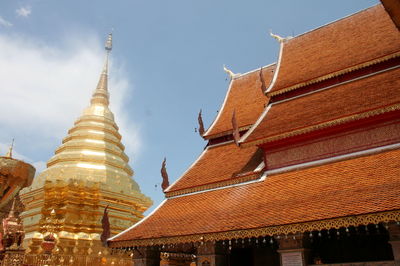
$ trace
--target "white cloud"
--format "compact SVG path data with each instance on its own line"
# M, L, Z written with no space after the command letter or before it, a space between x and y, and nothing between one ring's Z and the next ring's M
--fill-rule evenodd
M84 108L88 106L91 95L96 86L102 67L104 56L103 41L90 34L77 34L61 40L62 45L56 46L50 46L34 39L17 35L0 35L0 78L1 82L0 91L0 141L5 142L15 137L17 143L27 155L31 163L35 162L40 169L54 152L55 148L61 144L61 139L67 135L67 130L73 126L73 122L79 117ZM109 84L111 99L111 109L115 115L116 121L119 126L127 152L130 157L138 151L140 143L139 132L124 111L124 97L130 88L129 81L122 67L112 61L110 68L110 79Z
M10 26L14 25L10 22L6 20L0 16L0 26L8 27L12 27Z
M28 17L31 13L32 12L31 7L27 6L23 7L18 8L20 9L16 9L16 12L18 16L24 17Z

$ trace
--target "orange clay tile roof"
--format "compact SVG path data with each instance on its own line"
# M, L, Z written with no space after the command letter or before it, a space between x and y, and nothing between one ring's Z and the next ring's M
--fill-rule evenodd
M264 106L267 102L267 97L262 94L260 76L260 71L253 71L232 80L231 84L226 96L225 101L216 119L204 135L205 138L209 139L216 135L220 135L220 133L230 133L232 130L232 126L231 121L234 108L236 112L236 116L239 128L252 125L264 108ZM271 65L263 68L263 76L265 81L266 87L268 87L272 78L275 65Z
M260 182L167 199L164 204L151 215L147 217L137 225L116 237L111 242L128 240L149 239L197 234L203 234L236 230L267 227L280 225L301 223L311 221L396 210L400 210L400 149L323 165L311 168L273 175Z
M208 147L206 148L195 163L173 184L165 191L170 192L208 184L223 181L230 180L238 176L238 175L248 173L254 171L258 165L262 162L262 153L257 151L258 147L252 147L241 149L232 142L226 144Z
M284 91L296 85L311 81L314 79L386 56L400 51L400 33L397 29L384 9L380 4L355 14L288 40L282 44L283 48L280 57L280 65L277 70L277 78L275 83L267 95L274 94L278 91Z
M358 115L391 106L400 104L400 67L374 75L323 90L301 97L286 101L271 104L270 109L265 114L249 132L249 134L244 140L245 146L251 143L255 143L259 144L284 138L289 136L296 135L312 131L321 128L343 123Z

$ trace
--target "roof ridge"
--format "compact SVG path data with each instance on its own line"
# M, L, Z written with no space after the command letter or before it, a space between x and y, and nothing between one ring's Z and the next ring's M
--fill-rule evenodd
M260 79L258 75L256 75L261 69L269 71L265 71L261 74L266 78L268 85L271 80L271 78L274 74L276 66L276 63L272 63L250 71L232 79L231 80L223 102L215 118L212 123L203 135L203 138L209 140L224 136L230 134L231 127L227 125L228 121L229 111L233 105L240 106L245 114L249 113L248 108L255 105L260 113L265 106L265 102L267 102L267 98L264 93L258 90ZM256 118L252 114L251 119L245 116L245 118L241 123L239 129L244 130L250 128ZM238 100L239 95L240 96L242 100Z
M253 73L261 70L262 69L276 65L276 62L274 62L267 65L263 66L260 67L249 71L238 75L238 76L234 78L237 79L244 77Z
M307 34L325 27L335 23L349 18L360 13L365 12L370 9L375 8L379 6L381 6L383 7L381 3L378 3L378 4L371 6L361 10L355 12L350 14L334 20L330 22L324 24L315 28L314 28L302 33L295 36L292 36L292 38L286 40L285 42L289 42L297 38Z
M217 122L219 118L223 112L222 111L227 102L229 94L233 86L232 87L234 80L235 79L231 79L228 89L225 95L223 103L218 113L213 122L205 132L203 135L204 139L205 137L206 139L208 132L210 132L217 123Z
M170 189L182 179L186 174L186 173L190 171L190 169L196 165L198 161L202 160L201 159L206 153L209 148L208 145L201 153L197 158L176 180L170 185L168 187L165 191L165 193L168 193Z

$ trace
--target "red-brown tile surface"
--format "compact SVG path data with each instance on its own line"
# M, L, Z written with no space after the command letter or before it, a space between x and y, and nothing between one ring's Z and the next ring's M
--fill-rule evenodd
M291 172L269 176L265 181L169 199L152 215L130 230L113 240L116 241L165 237L217 232L242 229L256 228L304 222L339 217L400 209L400 150L395 150L382 153Z
M253 171L262 161L262 154L257 153L257 147L250 147L241 149L232 142L229 144L212 147L208 147L194 165L187 170L180 179L166 191L170 192L211 183L227 180L234 178L237 174L241 174L246 172Z
M225 104L220 111L220 113L213 125L208 129L205 135L208 139L213 137L213 135L232 130L232 124L231 122L233 110L235 110L238 126L241 127L252 125L256 120L264 108L264 106L267 102L267 97L263 94L261 89L260 72L258 71L254 71L233 80L230 91L229 90ZM274 65L263 68L263 76L265 81L266 87L268 87L272 78L275 65Z
M334 87L295 99L280 103L273 104L267 114L245 141L249 142L283 134L296 130L333 120L395 104L400 102L400 68L388 71L342 85Z
M400 33L382 6L378 5L350 16L333 23L321 27L287 41L284 44L277 80L275 84L270 92L276 91L338 71L384 56L400 51Z

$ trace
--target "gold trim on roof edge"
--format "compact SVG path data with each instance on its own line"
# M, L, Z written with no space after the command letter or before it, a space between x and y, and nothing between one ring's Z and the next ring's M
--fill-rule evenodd
M300 223L252 229L245 229L232 231L200 234L181 236L176 236L159 238L116 241L118 240L109 241L109 247L114 248L136 246L150 246L168 244L196 242L217 241L242 238L248 238L268 236L294 234L300 232L320 231L326 229L338 229L342 227L356 226L360 225L377 224L383 222L400 221L400 210L393 210L395 211L379 212L377 213L349 216L338 218L315 221Z
M233 131L232 129L211 135L203 135L203 137L205 140L209 140L224 136L229 135L230 135L234 132ZM239 127L239 131L242 131L250 129L252 126L252 124L250 124L250 125Z
M300 135L303 134L322 129L338 125L357 120L359 120L386 113L398 110L400 110L400 103L399 103L370 111L352 115L322 123L307 127L285 133L269 137L242 143L241 142L240 146L245 147L262 144L279 140Z
M396 52L394 53L386 56L373 60L362 63L345 69L341 70L316 78L300 83L296 84L292 86L288 87L275 91L267 93L266 94L267 97L271 97L301 88L302 87L323 81L332 78L364 68L370 66L390 60L395 58L400 57L400 52Z
M206 190L217 188L219 188L227 186L246 182L259 179L262 172L252 172L252 173L242 176L236 176L230 179L198 186L184 189L181 189L165 193L165 198L170 198L176 196L187 194L195 192L200 192Z

